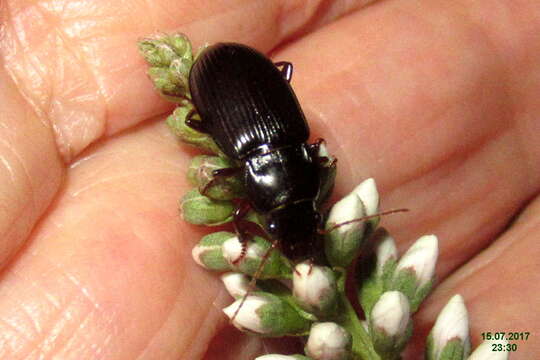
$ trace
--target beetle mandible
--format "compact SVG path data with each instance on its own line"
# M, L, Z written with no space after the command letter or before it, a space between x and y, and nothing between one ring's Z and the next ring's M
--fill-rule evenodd
M302 110L289 83L293 65L284 62L275 64L261 53L247 46L234 43L219 43L205 49L195 62L190 72L189 83L193 103L201 121L188 117L187 124L195 129L208 134L212 137L224 154L238 163L238 168L225 169L215 172L214 176L225 176L241 172L248 201L238 208L234 217L235 228L243 245L242 258L245 253L247 237L243 218L250 207L261 216L264 230L288 258L295 260L312 256L321 216L317 208L317 202L321 186L320 159L327 159L318 156L320 141L310 145L306 143L309 137L309 128Z

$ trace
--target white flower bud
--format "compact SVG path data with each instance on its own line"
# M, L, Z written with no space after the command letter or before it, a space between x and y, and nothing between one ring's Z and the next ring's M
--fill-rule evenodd
M305 349L307 355L316 360L344 360L349 358L352 341L350 334L342 327L335 323L331 322L325 322L323 323L317 323L312 326Z
M378 212L379 202L379 193L378 193L375 181L373 178L369 178L358 185L352 192L358 196L364 204L365 208L366 215L373 215Z
M199 243L192 249L192 256L196 263L208 269L220 271L229 270L230 266L223 256L222 249L222 244L235 235L232 233L222 231L209 234L203 237Z
M250 295L246 299L233 321L234 326L241 330L248 330L260 334L265 334L270 332L270 329L265 328L257 311L263 306L269 304L270 302L266 297L254 295ZM234 303L223 309L223 312L231 319L236 312L242 301L242 299L237 299Z
M233 272L229 272L222 275L221 279L230 295L235 298L239 298L245 295L249 289L250 279L247 275L241 273ZM252 290L257 290L255 286Z
M388 291L383 293L373 308L370 315L372 327L379 331L384 332L386 336L393 337L398 337L404 335L411 318L410 315L410 306L407 297L402 293L398 291Z
M255 236L247 242L245 256L241 256L243 247L237 236L229 239L223 243L222 248L223 257L231 269L240 272L252 275L258 272L263 260L271 247L271 243L261 237ZM259 279L290 277L291 269L289 262L276 248L269 252L263 267L259 274Z
M261 356L260 356L255 359L256 360L296 360L297 358L293 356L277 354L269 354Z
M237 237L233 237L224 242L222 246L223 255L226 260L231 264L239 259L242 253L243 246ZM243 260L246 258L261 258L266 251L256 244L252 243L247 243L247 251Z
M293 294L306 311L318 313L325 312L332 309L336 303L337 295L336 281L335 276L331 269L326 267L314 265L304 262L297 265L293 274Z
M365 221L359 221L348 224L339 226L325 235L325 252L330 263L334 266L346 267L351 263L358 254L363 238L365 226ZM349 194L334 205L330 211L326 224L327 231L336 225L365 216L364 205L358 196L354 194Z
M351 193L343 198L334 205L331 210L327 222L327 224L331 226L359 218L365 216L365 207L359 196ZM357 229L363 229L364 225L364 222L353 222L353 223L341 226L333 231L341 234L345 234Z
M222 310L232 320L232 324L241 330L248 331L261 335L276 336L303 334L309 329L310 321L301 316L297 309L287 302L278 296L268 293L259 293L245 297L245 301L242 303L243 298L239 299L229 306Z
M405 269L413 269L418 280L417 286L420 287L426 284L433 279L438 253L438 238L434 235L426 235L419 238L407 251L402 257L398 263L396 269L396 273Z
M506 350L506 346L508 345L508 340L487 340L482 342L469 357L467 360L504 360L509 359L509 351L493 351L493 344L501 344L502 348Z
M408 298L411 306L411 311L415 312L425 297L431 289L433 283L435 271L435 267L438 255L438 241L436 235L425 235L418 239L407 251L398 262L392 276L390 289L402 291Z
M394 239L390 236L386 230L381 228L373 235L377 237L377 242L374 249L376 257L376 273L378 277L382 276L385 264L391 260L397 261L398 255L397 248Z
M470 347L468 315L463 298L459 295L454 295L441 311L437 318L434 326L429 335L431 343L431 345L428 349L429 358L435 360L439 359L444 347L451 341L457 341L463 346L463 358L465 359L469 353Z

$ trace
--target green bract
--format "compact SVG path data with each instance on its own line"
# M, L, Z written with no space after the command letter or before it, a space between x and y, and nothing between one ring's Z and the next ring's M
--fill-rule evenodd
M200 194L197 189L191 189L182 199L180 203L181 214L184 220L192 224L214 226L223 224L232 221L235 208L234 204L229 201L214 200Z
M312 322L301 316L295 308L278 296L267 293L256 293L258 294L262 294L270 300L270 303L261 307L258 311L258 313L261 319L262 326L270 330L266 335L271 336L300 335L305 335L312 324L310 323Z
M221 231L217 232L211 233L203 237L200 241L194 248L192 252L194 258L198 264L210 270L221 271L231 270L231 266L223 256L222 245L226 241L237 236L233 233Z
M223 243L222 249L225 258L229 263L231 269L250 275L254 275L259 272L258 276L260 279L279 278L289 279L292 272L289 260L278 251L274 251L268 252L271 246L270 242L261 237L254 236L247 245L247 251L244 257L241 261L236 262L241 255L241 244L237 237L229 240ZM265 265L261 268L262 261L266 255Z
M166 123L175 135L177 135L180 140L186 143L197 147L214 154L220 154L221 152L212 138L206 134L197 131L190 127L186 123L186 118L193 109L190 105L176 108L172 114L167 118ZM198 119L198 115L195 115L195 119Z
M152 66L148 71L148 73L158 91L167 99L176 103L187 104L189 97L189 72L193 63L193 59L190 42L184 35L178 34L173 34L151 39L144 39L139 42L139 48L141 53L147 61Z
M240 198L244 196L243 190L243 183L239 177L235 176L214 176L213 171L226 168L236 168L235 164L227 159L222 157L205 155L198 155L193 158L187 173L187 177L191 184L198 187L199 191L206 190L205 195L213 199L220 200L230 200Z

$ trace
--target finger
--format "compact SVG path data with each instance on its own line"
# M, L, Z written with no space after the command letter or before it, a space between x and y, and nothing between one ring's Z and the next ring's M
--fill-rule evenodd
M63 173L63 165L60 160L55 145L52 130L49 125L40 120L27 106L14 85L5 72L0 67L0 185L0 202L1 206L0 217L0 271L21 246L38 220L52 200L54 195L59 188Z
M520 27L502 31L492 23L481 23L481 9L474 8L465 15L456 4L425 2L383 2L341 19L310 35L293 43L275 56L276 60L287 59L295 64L293 84L311 124L313 137L326 137L328 148L338 156L337 190L342 195L366 177L375 177L382 195L382 208L387 209L407 207L410 213L385 218L383 222L402 243L402 248L423 234L434 233L441 239L440 277L447 274L485 247L506 225L512 217L539 189L540 171L539 124L534 114L540 110L536 95L540 89L540 83L528 81L540 70L538 64L523 66L527 61L529 33ZM524 8L507 13L515 21L529 15L531 9ZM512 49L501 49L491 45L495 43L507 44L511 38ZM531 18L530 26L540 28L538 22Z
M123 1L112 2L104 1L52 3L8 1L0 9L0 22L4 24L0 45L5 65L22 92L40 116L52 124L60 152L67 163L98 138L114 133L171 108L159 98L151 87L145 73L147 67L137 53L136 42L139 38L161 31L182 31L193 37L196 45L221 40L233 40L255 45L265 52L293 35L328 22L366 3L366 1L305 2L299 1L238 1L206 1L195 3L188 1L159 1L145 2Z
M530 332L529 340L510 341L517 344L517 350L510 355L512 359L530 359L540 352L540 344L533 337L540 333L540 315L537 310L540 290L540 276L538 272L538 260L540 256L540 247L537 242L540 235L540 200L538 197L520 216L510 229L488 248L477 256L437 287L415 320L415 344L410 350L408 359L415 359L425 345L424 340L431 328L438 312L454 294L461 294L464 298L469 313L471 338L474 346L481 344L483 332Z
M35 354L45 357L71 358L142 359L196 359L202 356L215 331L226 323L220 310L227 296L216 278L198 267L191 259L191 248L200 236L198 229L180 225L177 207L178 199L186 190L185 177L181 174L187 166L186 156L181 156L174 138L161 122L157 125L144 127L99 146L72 166L64 189L47 217L33 234L30 243L5 272L0 283L0 341L0 358L19 359Z

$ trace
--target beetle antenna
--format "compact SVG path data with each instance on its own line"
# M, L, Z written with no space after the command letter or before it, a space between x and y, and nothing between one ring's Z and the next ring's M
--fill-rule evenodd
M371 219L380 216L392 214L402 212L407 212L410 210L405 208L401 208L399 209L395 209L382 212L371 215L366 216L359 218L354 219L337 224L334 225L328 229L319 229L317 230L319 234L324 235L330 233L334 230L338 228L352 223L359 222Z
M248 288L241 301L239 305L236 309L233 315L230 319L231 324L238 314L241 308L250 294L254 288L258 279L261 274L264 267L270 255L271 251L275 249L278 245L278 241L274 240L264 255L259 266L254 274L251 279L249 285L248 283Z

